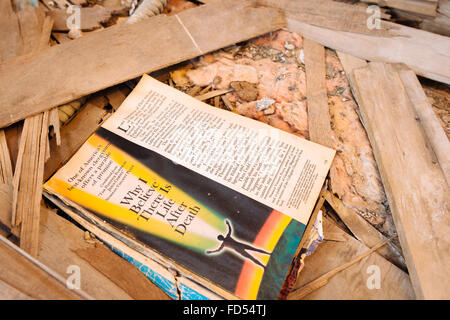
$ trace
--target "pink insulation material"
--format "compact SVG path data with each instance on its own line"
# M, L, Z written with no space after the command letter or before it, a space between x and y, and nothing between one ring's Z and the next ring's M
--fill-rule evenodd
M246 96L233 91L225 95L235 106L234 112L266 123L304 138L308 138L308 121L306 91L306 79L302 38L297 34L282 30L252 40L243 46L230 48L206 55L199 59L193 68L187 71L186 76L196 85L204 87L210 85L215 89L229 89L234 81L257 84L257 99L253 101L245 101L241 97ZM327 49L326 54L327 77L326 82L331 122L333 147L338 150L330 172L331 189L343 202L347 206L355 210L368 221L385 234L392 235L395 231L386 203L386 198L369 140L357 114L357 106L353 98L345 72L335 52ZM268 98L273 100L273 104L263 110L258 110L258 100Z

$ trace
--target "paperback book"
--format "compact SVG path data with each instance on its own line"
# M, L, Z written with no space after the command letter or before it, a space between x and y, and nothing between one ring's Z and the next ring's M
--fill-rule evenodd
M299 246L334 156L335 151L259 122L222 109L214 108L152 78L145 75L117 111L89 138L70 160L44 184L44 194L69 215L110 246L115 252L135 265L173 298L198 299L277 299L299 251Z

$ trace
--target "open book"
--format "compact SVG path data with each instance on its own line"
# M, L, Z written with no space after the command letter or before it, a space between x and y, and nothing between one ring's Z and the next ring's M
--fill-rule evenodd
M287 276L315 204L334 156L334 151L259 122L203 103L144 74L137 86L120 107L84 144L66 165L47 181L44 187L45 195L76 220L121 255L135 265L175 299L180 291L185 299L218 298L277 299Z

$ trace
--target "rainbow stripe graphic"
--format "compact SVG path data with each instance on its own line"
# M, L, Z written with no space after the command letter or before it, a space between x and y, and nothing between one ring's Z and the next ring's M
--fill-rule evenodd
M255 246L261 248L269 252L273 251L284 231L292 219L288 216L287 216L275 210L273 210L263 227L252 244ZM236 287L235 294L239 297L245 299L256 299L264 272L262 268L249 261L245 261ZM266 255L260 255L259 259L267 265L270 257ZM258 253L251 253L255 256L258 256Z

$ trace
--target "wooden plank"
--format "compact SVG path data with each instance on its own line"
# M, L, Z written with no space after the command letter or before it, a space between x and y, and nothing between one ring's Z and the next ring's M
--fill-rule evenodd
M15 288L0 280L0 300L29 300L32 298L25 294Z
M417 115L440 165L448 184L450 184L450 143L426 95L425 94L421 85L413 71L405 67L398 66L400 76L409 98L413 105Z
M348 4L331 0L298 0L294 1L288 0L258 0L259 4L280 9L284 12L287 18L294 18L304 23L313 25L329 29L350 32L358 33L376 36L390 36L388 32L389 26L382 21L379 29L374 28L370 29L367 26L367 21L370 16L366 11L365 7ZM380 17L383 17L383 12Z
M58 114L59 113L58 108L54 108L50 110L49 119L49 125L53 127L53 131L55 136L56 144L58 146L62 145L61 144L60 122L60 120ZM48 160L47 158L46 161Z
M80 287L87 293L96 299L115 299L128 300L132 298L123 290L113 283L89 264L74 253L74 250L82 249L94 246L85 241L83 236L84 232L73 224L60 217L55 213L48 209L42 207L41 211L42 221L41 220L40 248L38 260L47 265L63 277L68 277L67 269L71 266L76 266L80 268Z
M313 292L303 299L310 300L367 300L390 299L397 300L414 299L414 293L411 283L407 274L386 260L376 252L357 264L350 267L330 279L327 285ZM305 258L305 263L304 267L300 273L295 288L299 288L319 277L327 272L336 268L349 261L354 259L368 250L368 247L342 230L329 218L325 216L323 220L323 226L325 241L320 244L312 255ZM376 266L380 268L381 282L381 289L368 289L367 282L371 274L367 272L369 266ZM293 296L288 296L288 299L293 299Z
M323 46L304 37L304 45L305 63L306 75L308 122L309 140L331 148L334 147L331 140L332 134L326 86L326 77L325 50Z
M437 5L438 5L437 1L431 1L409 0L360 0L363 2L376 4L380 6L384 6L403 10L429 16L436 16L437 10Z
M418 27L421 29L431 32L443 35L449 37L450 37L450 19L449 17L439 13L433 18L428 18L424 19L420 22Z
M170 16L159 15L127 26L113 26L101 32L94 32L73 41L54 46L35 55L18 58L0 65L0 127L4 127L32 115L141 75L233 44L278 29L284 25L282 14L273 9L261 7L255 8L255 1L243 1L233 0L227 2L201 6ZM41 81L42 74L46 74L46 81ZM11 87L11 80L17 85Z
M409 66L416 74L438 81L450 84L450 38L430 33L425 31L387 22L386 23L390 24L395 35L391 37L380 37L354 33L338 31L315 26L304 23L294 17L286 19L289 31L297 32L308 38L325 46L354 56L364 60L388 62L393 63L403 63Z
M49 299L53 300L66 299L85 299L90 297L81 290L71 290L66 287L65 280L58 276L44 265L39 262L28 255L2 236L0 236L0 281L29 297L35 299Z
M393 65L376 62L372 62L365 68L353 70L354 81L352 88L358 103L363 124L368 134L380 172L408 268L417 298L424 299L450 299L450 292L450 221L449 210L450 190L439 164L434 162L424 134L416 118L416 114L396 69Z
M76 250L75 253L129 294L133 299L140 300L170 300L170 298L159 288L154 284L141 272L124 259L115 254L109 249L103 245L100 245L94 248L88 248Z
M81 283L81 289L96 299L106 300L117 299L121 300L142 297L150 299L163 299L168 297L147 279L133 266L118 256L97 240L88 242L84 238L85 232L70 222L59 216L50 209L41 208L42 215L39 260L64 277L68 277L67 268L74 265L80 267ZM115 284L125 280L133 283L129 278L134 278L141 283L136 285L140 292L136 294L134 289ZM81 258L78 252L86 254ZM117 270L108 270L108 268L117 268Z
M365 67L367 66L367 62L366 61L353 56L339 51L336 52L349 80L350 82L351 80L351 76L354 69Z
M389 239L381 242L354 259L330 271L316 279L310 282L298 289L297 289L291 293L291 297L295 299L301 299L324 286L328 283L330 278L331 278L340 272L354 265L370 255L388 243L393 239Z

